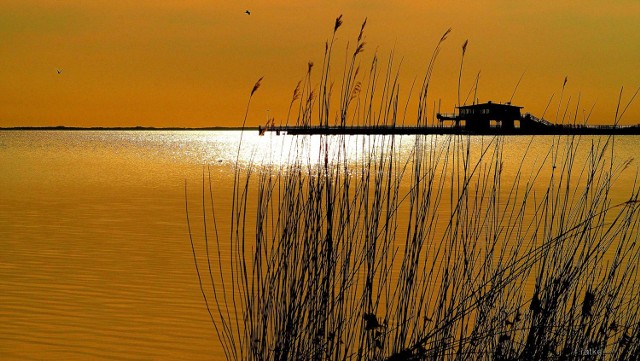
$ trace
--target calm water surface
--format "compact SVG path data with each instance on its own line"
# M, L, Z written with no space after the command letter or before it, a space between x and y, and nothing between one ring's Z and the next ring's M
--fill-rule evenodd
M203 165L209 165L214 189L223 197L232 191L232 175L240 138L240 132L88 131L2 131L0 135L0 321L0 360L81 359L219 359L214 331L203 303L194 268L185 215L185 180L188 185L190 202L199 203ZM261 137L249 132L243 136L245 144L240 153L241 162L277 163L286 162L287 149L285 137ZM616 155L620 162L640 156L638 137L619 137L616 141ZM512 137L505 140L506 161L518 162L531 137ZM633 162L613 189L623 199L636 173L637 167ZM528 159L532 161L544 155L551 138L537 137ZM402 155L408 157L412 137L402 137ZM475 143L487 141L474 138Z

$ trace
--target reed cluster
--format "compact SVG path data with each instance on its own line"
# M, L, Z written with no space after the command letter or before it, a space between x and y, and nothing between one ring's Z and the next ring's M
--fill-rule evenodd
M191 238L202 293L227 360L398 360L453 359L539 360L556 359L640 359L640 324L638 280L640 209L637 184L630 184L624 200L614 202L611 192L617 178L631 163L615 160L615 138L555 137L543 157L529 163L525 153L520 162L505 162L505 140L501 137L483 137L480 144L469 136L372 136L356 138L347 136L317 136L292 139L294 151L282 155L285 161L236 165L230 214L215 214L218 205L210 177L203 177L202 206L204 257L197 256L198 239ZM358 123L394 125L405 120L399 105L399 86L391 55L379 90L377 55L373 59L364 87L358 59L364 47L363 24L356 47L345 64L337 109L332 111L330 72L334 38L327 44L317 92L311 83L312 62L304 79L295 90L290 111L298 101L297 125L330 124L330 114L335 114L334 124ZM436 58L450 30L437 43L420 88L416 124L427 124L427 93ZM222 235L217 229L220 222L230 222L230 231ZM341 17L335 21L333 36L343 22ZM585 147L589 149L584 158L577 153Z

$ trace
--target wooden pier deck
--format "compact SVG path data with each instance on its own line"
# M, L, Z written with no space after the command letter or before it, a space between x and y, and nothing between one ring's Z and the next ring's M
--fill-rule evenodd
M260 134L267 132L274 132L278 135L389 135L446 135L450 134L471 135L640 135L640 125L631 126L585 125L555 125L537 129L506 129L496 128L479 131L474 131L461 127L433 126L395 126L382 125L378 126L281 126L259 127Z

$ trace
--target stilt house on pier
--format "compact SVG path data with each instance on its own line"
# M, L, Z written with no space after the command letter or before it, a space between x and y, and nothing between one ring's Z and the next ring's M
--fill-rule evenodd
M522 107L513 105L509 103L502 104L489 101L486 103L467 105L457 107L457 114L437 114L438 120L442 123L446 121L453 121L456 128L462 128L475 133L487 133L499 130L507 132L528 131L545 128L551 125L534 118L528 115L523 117L521 113Z

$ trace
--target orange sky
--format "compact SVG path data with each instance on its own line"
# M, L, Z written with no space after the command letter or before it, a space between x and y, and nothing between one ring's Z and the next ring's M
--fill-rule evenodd
M552 94L554 98L546 117L554 122L563 80L568 76L561 114L570 98L568 114L579 113L578 121L594 106L591 123L612 123L620 87L624 85L623 101L627 101L640 84L640 3L636 0L597 1L593 0L451 1L367 0L311 1L252 0L232 1L124 0L4 0L0 5L0 127L61 125L76 126L167 126L188 127L241 125L250 88L261 75L265 78L253 101L247 125L264 123L267 111L279 121L285 117L295 84L305 75L308 60L321 65L325 41L330 37L335 16L344 14L344 26L338 30L333 74L338 85L347 41L354 43L363 19L368 16L363 67L367 68L377 47L383 65L392 49L403 62L401 70L401 102L405 103L413 78L421 80L433 48L446 28L453 29L441 52L432 81L429 104L441 99L443 111L451 111L456 101L461 44L469 38L461 89L466 94L481 70L478 93L480 101L508 101L521 74L525 74L512 102L540 117ZM640 123L640 98L632 104L622 123ZM320 81L316 70L314 84Z

